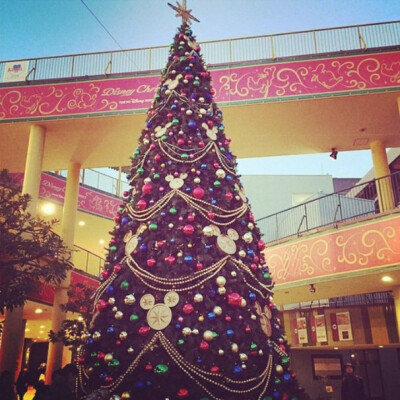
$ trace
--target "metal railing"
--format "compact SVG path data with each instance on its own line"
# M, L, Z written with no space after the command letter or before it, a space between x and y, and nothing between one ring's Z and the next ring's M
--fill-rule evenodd
M103 268L105 263L105 259L79 246L75 245L74 246L73 259L73 263L74 267L85 272L94 276L99 276Z
M130 189L129 183L125 180L122 179L122 173L119 178L111 176L99 171L92 169L82 169L80 172L80 183L85 185L102 191L121 198L123 192ZM58 170L56 175L66 178L67 176L67 170Z
M365 50L369 48L380 48L400 45L400 20L387 22L332 28L259 36L204 42L200 43L206 61L209 65L239 63L245 61L268 59L356 50ZM169 51L169 46L153 47L70 55L22 60L12 60L0 62L0 82L3 82L4 71L6 62L29 61L28 70L26 80L32 81L91 76L142 72L159 70L165 66Z
M350 188L314 199L274 214L261 218L256 221L263 236L264 241L268 243L289 237L296 236L300 236L304 233L324 227L335 226L340 222L355 220L389 210L400 205L400 171L390 175L359 184Z

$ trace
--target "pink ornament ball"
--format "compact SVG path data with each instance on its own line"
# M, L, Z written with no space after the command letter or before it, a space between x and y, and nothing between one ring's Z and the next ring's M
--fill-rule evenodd
M151 193L152 188L153 188L151 184L149 183L147 183L142 186L142 193L146 195Z

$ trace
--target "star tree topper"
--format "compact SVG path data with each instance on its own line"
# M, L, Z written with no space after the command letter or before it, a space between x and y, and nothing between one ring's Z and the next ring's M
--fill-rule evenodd
M191 14L192 9L187 9L186 6L186 0L183 0L181 5L177 0L177 6L172 5L171 3L167 3L173 10L177 11L177 12L176 16L182 18L182 24L189 24L191 23L191 19L197 22L201 22L199 20L192 15Z

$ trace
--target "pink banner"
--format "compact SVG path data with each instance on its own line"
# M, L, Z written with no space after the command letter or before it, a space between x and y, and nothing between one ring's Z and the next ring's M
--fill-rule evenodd
M29 299L35 301L51 305L54 300L54 286L44 283L36 282L33 292L30 294ZM74 269L71 272L71 286L75 286L77 282L83 284L87 287L92 288L94 293L99 284L99 281L93 277L88 276L85 272Z
M396 215L384 220L373 221L348 228L343 228L337 231L313 236L307 239L301 239L265 249L265 257L275 281L278 284L299 281L312 278L332 275L345 274L351 272L399 264L400 260L400 216Z
M97 191L80 186L78 198L78 209L80 210L111 219L115 217L117 210L122 201L117 198L100 193ZM65 179L42 173L39 192L39 197L45 199L57 202L63 204L64 200L66 183ZM22 183L23 174L12 174Z
M290 99L294 97L303 97L321 95L327 96L333 93L348 92L399 87L400 72L400 52L387 52L389 53L365 54L352 56L316 59L299 61L277 62L212 70L213 84L216 91L215 101L222 103L272 101L278 99ZM153 75L149 76L130 77L50 84L0 87L0 122L24 119L42 119L59 117L134 112L144 112L151 106L161 76Z

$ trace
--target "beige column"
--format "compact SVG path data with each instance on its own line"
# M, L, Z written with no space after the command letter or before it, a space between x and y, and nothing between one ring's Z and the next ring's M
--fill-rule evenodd
M69 164L64 203L61 230L61 236L68 248L73 249L78 199L79 185L80 163L69 162ZM69 270L66 277L63 281L55 290L55 295L53 304L52 323L51 329L56 333L61 329L63 320L66 320L66 313L60 307L60 305L66 304L68 300L67 292L70 285L71 275ZM63 353L63 343L50 343L47 361L46 378L46 383L51 384L51 376L54 371L62 367Z
M23 348L25 327L26 322L23 318L23 307L17 307L10 311L6 311L0 353L0 371L9 370L17 376L20 368L20 362ZM31 195L31 200L26 211L35 217L39 195L39 191L45 140L45 128L37 125L30 126L30 133L23 182L22 193Z
M394 296L395 311L397 326L397 331L400 338L400 286L399 286L392 288L393 298Z
M376 182L376 191L377 189L379 207L381 212L389 211L395 208L393 190L390 175L390 171L387 158L386 149L382 141L377 140L370 143L371 148L374 171Z

